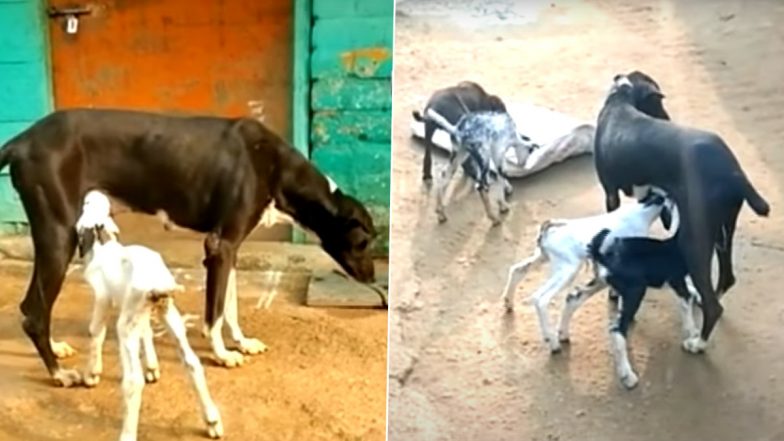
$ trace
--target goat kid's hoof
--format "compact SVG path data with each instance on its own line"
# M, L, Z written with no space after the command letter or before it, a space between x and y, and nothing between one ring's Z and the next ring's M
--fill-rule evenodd
M570 344L570 336L567 332L559 331L559 335L558 339L560 343L565 344Z
M246 338L239 342L239 350L244 354L250 355L254 355L262 353L267 351L267 347L264 343L257 339L253 338Z
M510 211L510 207L508 206L501 206L499 209L500 214L505 215L509 213Z
M682 344L682 348L686 351L693 354L699 354L705 352L707 344L700 336L685 339Z
M562 348L558 339L552 338L547 338L546 340L545 338L545 343L549 349L551 354L557 354L561 352Z
M205 421L207 425L207 430L209 438L216 439L223 437L224 433L224 430L221 417L217 408L214 404L210 406L209 405L206 414Z
M639 380L637 375L633 372L630 372L620 378L621 384L628 390L634 389L638 384Z
M67 343L63 342L51 341L51 347L54 354L56 358L61 359L67 358L72 356L76 354L76 350Z
M496 227L500 226L502 222L500 218L490 218L491 222L491 227Z
M241 366L246 361L242 353L235 351L227 351L220 355L216 355L215 359L218 365L228 368L232 368Z
M149 367L145 369L144 375L145 379L145 382L149 384L152 383L156 383L160 379L161 373L159 367Z
M83 379L83 383L85 387L89 388L93 388L97 386L100 382L101 378L101 373L88 373L84 374Z
M51 376L57 386L63 387L67 388L76 386L82 384L83 380L82 375L78 371L71 369L60 369Z
M514 305L513 303L510 299L506 298L503 301L504 306L503 307L504 311L506 314L510 314L514 312Z
M447 218L445 214L441 212L437 212L437 215L438 223L441 224L445 223L447 220Z

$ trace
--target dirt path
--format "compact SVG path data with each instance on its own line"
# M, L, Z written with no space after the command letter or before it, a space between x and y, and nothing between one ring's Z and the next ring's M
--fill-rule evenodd
M784 121L779 113L784 104L784 31L784 6L774 1L743 2L627 1L557 2L497 0L414 0L398 2L395 48L392 257L394 292L390 325L390 441L617 440L651 441L707 439L719 441L784 439L784 307L779 298L784 275L778 270L784 262L781 207L784 184ZM669 112L679 122L716 131L730 144L749 175L774 208L771 219L758 219L745 207L739 221L735 255L738 283L724 300L726 310L705 356L691 356L681 351L675 298L667 292L650 292L631 337L632 361L641 378L640 386L630 393L621 389L614 378L606 335L606 303L598 297L575 316L571 348L552 358L540 341L532 308L521 301L544 278L544 270L536 271L518 287L518 309L512 318L503 318L499 298L510 263L529 254L538 223L552 216L573 217L602 211L603 201L590 158L575 159L517 184L511 214L500 229L491 229L477 196L466 191L448 207L449 223L437 226L431 198L421 190L420 179L422 149L409 135L410 110L419 108L432 90L471 78L508 101L528 100L593 121L613 74L634 69L650 72L663 87ZM563 297L559 296L551 309L556 317Z
M189 331L191 344L202 358L211 392L223 416L227 440L281 441L286 440L384 440L385 416L387 315L385 311L359 310L354 311L306 308L286 287L267 310L254 308L260 284L254 273L240 272L238 278L241 323L247 335L258 337L270 347L269 352L251 358L249 364L233 370L216 367L209 359L209 344L195 328ZM53 387L40 360L21 329L17 304L28 284L29 268L2 263L0 270L0 441L115 440L119 434L121 419L120 371L114 327L110 326L104 353L104 377L96 389L63 389ZM162 379L144 390L139 440L206 440L195 396L168 335L158 340L156 345L162 365ZM87 343L86 330L92 302L87 287L81 283L77 272L66 285L55 307L53 325L55 335L66 340L81 351L72 359L64 360L62 365L83 367L86 357ZM176 300L180 311L200 315L203 308L202 274L187 272L180 277L189 289Z

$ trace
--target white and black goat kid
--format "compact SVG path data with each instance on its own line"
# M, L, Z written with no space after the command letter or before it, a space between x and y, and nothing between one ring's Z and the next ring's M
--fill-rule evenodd
M501 224L500 214L508 212L509 208L506 197L512 188L503 169L505 155L508 149L513 148L519 163L523 165L536 145L522 138L512 117L507 112L488 111L470 112L462 116L456 125L452 125L438 113L428 109L425 114L425 118L430 118L451 135L453 147L448 166L441 172L441 179L436 190L436 211L439 222L445 222L447 218L445 213L446 191L459 166L469 158L473 159L477 169L473 174L487 215L495 226ZM498 214L493 210L489 195L492 191L495 204L498 208Z
M666 284L670 286L679 298L683 329L685 336L681 347L690 352L695 353L704 351L704 342L693 320L693 306L699 295L687 286L688 267L678 243L680 228L674 236L664 240L642 237L632 237L609 239L610 229L604 229L594 237L588 247L588 252L595 263L596 279L591 284L597 283L601 280L617 292L621 301L620 314L611 324L609 332L611 349L615 362L618 379L627 389L637 386L638 378L629 361L626 342L629 328L649 287L660 288Z
M555 295L570 284L588 261L589 256L587 247L591 240L603 229L609 229L613 237L648 236L651 225L657 218L668 219L676 205L657 188L640 188L635 191L646 191L646 195L639 200L623 205L617 211L576 219L550 219L541 224L536 241L537 245L532 255L510 267L506 285L503 292L502 299L507 312L513 311L515 289L531 267L545 260L549 261L551 274L547 281L537 289L531 297L536 311L542 337L552 352L560 351L562 342L569 342L569 326L572 315L585 300L606 286L601 281L597 281L568 295L562 313L557 337L551 330L547 312L547 308Z
M184 290L175 280L159 253L142 246L124 246L117 241L119 230L110 216L110 201L102 192L92 191L85 196L81 216L76 224L79 240L78 247L80 256L84 259L84 276L94 293L94 307L89 329L91 338L89 359L83 381L90 388L99 382L102 371L102 348L106 334L107 313L112 306L120 306L117 330L122 370L122 389L125 411L120 441L136 441L142 394L145 382L155 382L160 376L159 366L153 343L153 336L150 320L152 313L158 313L178 343L177 348L198 396L209 436L214 439L223 435L223 428L220 413L209 393L202 365L187 341L185 322L173 304L172 293ZM144 353L144 367L141 362L141 346Z

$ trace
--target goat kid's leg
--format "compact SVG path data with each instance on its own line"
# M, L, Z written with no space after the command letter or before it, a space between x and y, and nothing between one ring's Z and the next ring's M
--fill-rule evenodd
M141 333L144 367L144 375L146 383L154 383L158 381L161 375L159 362L153 341L154 335L149 318L147 321L142 324L142 335Z
M561 348L558 337L551 331L547 312L548 306L554 296L562 289L571 282L579 270L579 265L565 265L563 264L553 269L551 277L531 296L535 307L542 337L552 353L560 352Z
M102 373L102 350L106 335L107 325L106 326L108 311L111 306L111 300L107 293L95 291L95 295L93 312L89 326L90 342L90 350L87 365L83 380L86 387L95 387L100 381Z
M236 246L232 243L211 232L205 240L205 252L206 256L204 262L207 271L205 317L214 356L218 364L230 368L242 365L245 360L242 353L226 349L222 333L228 281L231 270L234 266L234 257L236 253Z
M436 212L439 223L446 222L447 218L445 214L445 206L448 202L447 197L448 195L447 190L458 168L468 157L468 152L464 149L458 147L458 151L453 153L447 166L441 173L441 178L436 189Z
M236 268L232 268L228 277L226 298L224 312L225 321L230 330L232 338L238 345L241 352L245 354L254 355L267 351L267 346L258 339L245 337L239 325L238 314L238 296L236 276Z
M640 305L645 292L644 286L642 289L637 288L632 290L627 290L621 294L622 298L622 306L620 317L611 325L609 333L612 353L615 361L617 377L625 388L630 389L635 388L639 381L638 375L634 371L629 360L627 344L627 337L629 328Z
M119 341L120 355L123 374L122 379L122 389L124 405L124 416L120 441L136 441L142 396L145 383L144 375L140 358L141 340L145 321L149 321L149 311L142 313L135 309L128 308L124 304L117 323L117 332Z
M187 339L186 327L182 317L174 305L172 300L168 298L168 304L165 311L164 321L177 342L178 354L185 365L201 406L203 418L206 424L209 437L215 439L223 436L224 430L220 413L210 395L203 367L198 357L194 352Z
M733 270L732 255L734 235L738 215L742 206L741 204L731 208L726 220L722 225L720 229L723 242L717 249L717 254L719 265L719 277L717 291L717 295L721 297L736 284L736 279Z
M53 353L58 359L62 359L70 357L76 354L76 350L66 342L62 341L56 341L50 337L50 344L52 348Z
M560 342L567 343L570 341L570 325L571 319L578 308L596 293L597 293L608 286L601 278L595 277L585 286L577 288L568 294L565 300L559 326L558 337Z
M531 266L543 258L543 254L540 248L537 246L532 255L528 258L511 266L509 270L506 284L501 298L503 302L505 311L510 314L514 309L514 296L516 288Z
M491 221L493 227L499 226L501 223L501 218L495 213L491 203L489 194L491 190L487 189L480 189L479 194L483 204L483 206L487 216Z

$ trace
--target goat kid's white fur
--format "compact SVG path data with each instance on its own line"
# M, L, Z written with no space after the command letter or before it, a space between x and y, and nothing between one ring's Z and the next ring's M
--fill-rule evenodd
M531 297L536 311L542 337L552 352L560 351L562 342L569 341L569 326L572 315L587 299L607 286L605 282L598 277L592 284L577 289L566 298L557 335L551 330L547 308L555 295L572 282L588 260L587 246L596 234L605 228L612 231L605 243L611 243L613 238L628 237L644 237L649 235L650 227L659 216L662 205L652 205L646 206L636 201L623 205L613 212L576 219L552 219L542 224L537 239L537 246L532 255L510 267L506 284L502 297L507 312L513 311L515 289L525 275L532 266L546 260L550 262L551 276ZM668 233L673 234L677 228L677 208L671 199L665 197L665 203L673 215L673 221ZM640 199L649 189L665 196L663 191L654 187L635 187L635 198Z
M107 313L112 306L120 306L117 328L122 369L122 388L125 411L120 441L136 441L142 394L145 382L156 382L160 376L159 364L153 344L153 333L150 323L151 313L158 313L178 343L178 352L185 365L199 399L208 434L213 439L224 435L221 416L209 393L202 365L187 340L185 323L173 303L171 294L183 290L183 286L177 283L159 253L142 246L124 246L117 241L118 228L110 216L110 202L106 196L95 190L86 195L81 216L76 226L81 239L91 229L102 227L108 237L104 244L98 236L85 256L84 277L94 291L94 307L89 329L91 338L89 359L83 381L89 387L97 385L102 373L102 348L106 334ZM144 354L144 366L142 366L140 348Z

